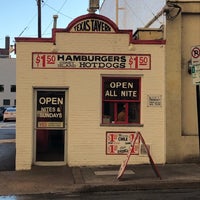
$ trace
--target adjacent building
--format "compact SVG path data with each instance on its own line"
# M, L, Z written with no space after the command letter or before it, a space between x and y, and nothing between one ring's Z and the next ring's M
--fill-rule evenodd
M0 48L0 106L7 107L16 105L16 59L10 57L10 39L8 35L5 39L5 48Z
M199 142L200 135L199 131L200 121L200 116L198 113L198 109L200 102L198 84L194 82L191 72L191 65L198 65L200 61L200 0L191 1L189 0L183 0L181 1L169 1L169 10L172 10L167 14L166 27L166 70L166 123L166 161L171 163L180 162L193 162L199 159ZM199 60L198 62L194 62L194 60ZM199 50L196 52L196 48Z
M0 106L8 107L11 106L15 106L16 104L16 59L12 58L0 58Z
M0 58L9 58L10 56L10 38L11 37L7 36L5 38L5 48L0 48Z

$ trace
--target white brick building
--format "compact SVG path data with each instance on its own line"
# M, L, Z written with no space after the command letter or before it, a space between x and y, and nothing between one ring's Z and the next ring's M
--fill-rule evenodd
M132 32L119 30L115 24L107 18L96 14L89 14L75 18L66 29L53 29L52 38L16 38L17 60L17 106L18 110L16 128L16 169L30 169L32 165L67 165L71 166L90 165L119 165L124 159L131 142L134 138L137 131L141 133L146 142L150 147L151 154L156 163L165 163L165 66L164 62L165 52L165 41L161 40L132 40ZM141 153L141 142L137 140L133 153L137 155L130 157L130 163L149 163L149 158ZM124 107L125 119L119 122L118 114Z

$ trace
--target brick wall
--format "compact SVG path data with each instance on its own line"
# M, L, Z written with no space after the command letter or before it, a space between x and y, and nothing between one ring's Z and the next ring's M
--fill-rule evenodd
M106 131L140 131L145 139L146 143L150 144L152 155L156 162L161 163L165 163L165 102L164 55L165 47L162 45L133 45L132 49L129 48L129 34L103 34L57 33L56 40L56 45L45 42L17 42L17 106L18 110L17 114L16 143L16 169L30 169L34 159L34 87L50 88L54 88L64 87L68 88L67 109L66 115L67 123L67 162L70 166L85 165L108 165L115 164L119 165L126 156L116 156L106 155ZM141 76L141 120L142 126L122 126L109 126L101 126L101 79L102 75L133 76ZM32 52L53 52L51 51L77 53L136 54L151 54L151 70L93 70L63 69L32 69ZM160 95L162 100L162 106L158 107L151 107L147 105L147 99L148 95ZM130 163L149 163L148 158L144 156L134 156L134 160L131 156Z

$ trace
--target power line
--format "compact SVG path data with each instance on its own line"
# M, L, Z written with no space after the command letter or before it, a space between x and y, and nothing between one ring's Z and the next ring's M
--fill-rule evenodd
M162 23L159 19L158 17L157 19L156 17L156 13L155 15L154 13L150 7L149 8L149 4L148 6L146 2L144 2L144 0L143 1L143 2L147 9L149 9L149 10L153 16L161 25Z
M28 23L28 25L23 29L19 35L19 37L28 29L30 25L37 15L38 14L35 14Z
M63 4L61 6L59 10L57 10L51 6L47 4L45 4L46 6L55 11L56 11L56 14L60 14L70 19L74 19L73 18L62 13L61 11L66 3L67 3L68 0L65 0ZM47 30L48 30L51 25L53 21L53 18L43 33L44 34L45 34Z
M18 37L19 37L28 29L30 25L37 16L37 13L35 13L35 14L28 23L27 27L26 25L25 27L21 32ZM38 2L38 0L34 0L37 2ZM44 1L42 0L42 4ZM45 1L47 2L48 0ZM43 4L42 7L44 6Z
M61 11L64 6L67 2L69 0L65 0L63 4L61 6L59 10L56 9L51 6L47 3L49 1L47 0L45 1L43 0L42 1L41 7L43 8L45 6L49 7L50 9L56 11L57 15L58 13L70 19L74 19L73 18L62 13ZM35 14L24 28L20 33L18 37L22 36L24 33L26 31L30 28L31 24L35 19L37 16L37 11ZM50 24L48 25L43 34L44 35L51 24L53 20L52 20ZM35 0L36 2L39 0ZM35 34L34 36L36 36Z
M132 14L144 25L145 25L144 21L137 15L136 14L133 10L129 3L125 0L125 5L126 3L128 7Z
M60 14L70 19L74 19L73 18L59 11L61 11L61 10L67 2L69 0L65 0L64 4L63 4L59 10L58 10L54 8L48 4L45 3L46 6L53 10L57 12L57 14Z

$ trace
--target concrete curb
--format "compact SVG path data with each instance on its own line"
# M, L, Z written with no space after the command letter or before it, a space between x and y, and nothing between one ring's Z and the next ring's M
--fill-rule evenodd
M0 182L0 195L15 195L38 194L58 193L65 194L85 193L94 192L105 192L124 191L147 190L181 189L200 189L200 169L199 164L183 164L181 165L166 165L161 168L163 176L161 180L155 176L150 167L146 165L134 166L134 168L137 173L124 176L118 180L115 175L99 175L95 175L95 171L107 172L107 170L115 170L116 167L67 167L64 166L60 167L43 167L35 166L29 171L20 171L0 172L1 177Z
M91 184L80 186L82 187L77 188L73 191L70 192L76 193L80 193L97 192L119 191L126 191L145 190L155 190L174 189L187 189L185 188L195 189L200 188L200 182L198 181L189 181L191 182L185 181L172 181L174 182L166 181L161 181L155 182L149 181L145 183L140 182L136 182L133 184L129 184L129 183L113 185L114 184L104 184L106 185L99 184L89 185Z

